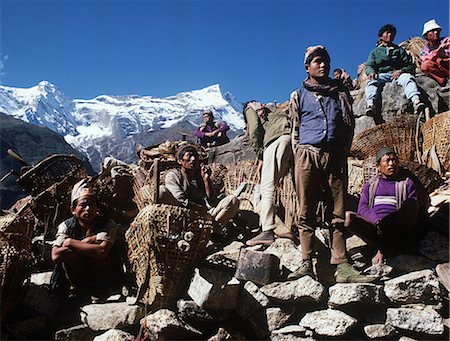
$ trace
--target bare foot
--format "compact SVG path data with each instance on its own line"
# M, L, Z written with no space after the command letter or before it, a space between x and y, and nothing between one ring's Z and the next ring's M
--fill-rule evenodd
M383 253L382 253L379 249L376 254L372 259L372 264L375 265L381 265L383 263L384 257Z

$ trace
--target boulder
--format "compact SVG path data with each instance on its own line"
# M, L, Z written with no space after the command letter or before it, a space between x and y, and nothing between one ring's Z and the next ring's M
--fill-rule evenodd
M278 238L263 252L269 253L274 255L280 259L280 266L286 267L289 271L293 272L297 270L300 266L301 262L301 253L299 249L296 245L291 239L283 238Z
M279 329L272 331L271 336L271 340L285 341L315 340L312 338L313 332L305 328L297 324L298 325L288 325Z
M204 309L196 304L194 301L190 300L181 299L177 301L178 316L183 320L187 322L193 321L210 322L215 319Z
M344 336L348 333L351 328L357 324L357 320L341 311L332 309L328 309L326 310L321 310L308 313L302 318L299 324L301 326L313 330L317 334L321 336L339 337Z
M106 332L100 335L96 336L93 340L94 341L132 341L134 338L134 336L128 333L118 329L111 329Z
M427 269L433 269L437 263L435 261L428 259L424 257L413 255L404 254L388 258L385 263L399 273L407 273Z
M232 340L246 340L246 339L240 332L226 328L220 327L215 335L211 336L208 340L209 341L213 341Z
M384 303L384 295L382 286L372 284L354 283L349 284L337 284L329 288L329 299L328 303L329 307L334 308L351 304L380 304Z
M102 332L98 331L95 331L85 325L78 325L66 329L58 330L55 334L55 341L71 341L88 340L92 340Z
M138 323L141 318L145 315L144 307L137 305L129 305L125 302L121 302L119 303L93 304L87 305L81 308L81 321L93 330L106 330L130 326Z
M295 309L292 307L271 307L266 309L266 314L268 330L271 331L275 330L281 327L286 322L287 322L294 312Z
M293 303L302 301L319 302L324 298L325 290L324 286L319 282L313 279L309 276L305 276L293 281L283 282L274 282L261 287L261 292L270 298L280 301Z
M50 285L50 282L53 271L46 271L48 272L32 273L30 279L30 283L38 286L41 285Z
M204 268L200 269L196 268L187 293L194 301L197 305L208 310L232 310L236 308L237 301L240 287L240 282L230 274L224 271L214 269Z
M384 324L371 324L373 325L368 325L364 326L364 331L366 335L369 339L378 339L391 338L396 335L396 331L395 328L390 325Z
M224 145L213 148L211 148L209 152L210 156L209 158L210 162L213 162L225 164L235 164L240 161L249 160L256 160L256 155L249 141L248 136L243 135L237 137L233 139L228 143Z
M160 340L183 339L187 339L202 336L202 333L179 319L173 311L166 309L161 309L153 313L148 315L141 320L141 324L147 331L150 340Z
M449 242L448 237L437 233L431 230L420 242L419 249L420 253L426 257L433 260L440 262L449 262Z
M439 280L446 289L448 293L449 291L450 293L450 263L448 262L446 263L438 264L436 267L436 272L438 276Z
M247 319L256 312L263 309L268 306L269 300L266 295L262 293L257 285L249 281L247 281L244 286L239 295L238 303L237 308L237 312L243 319Z
M409 308L388 308L386 314L386 323L392 325L393 327L405 330L432 335L441 335L444 331L443 319L434 309L428 308L421 310Z
M235 241L224 247L221 251L216 252L208 256L208 257L205 259L215 261L213 260L219 259L226 258L236 262L238 261L240 250L244 245L243 243L238 241Z
M384 293L392 302L406 304L418 303L427 304L437 304L441 302L441 292L438 279L431 270L424 270L420 271L414 272L400 276L385 282Z

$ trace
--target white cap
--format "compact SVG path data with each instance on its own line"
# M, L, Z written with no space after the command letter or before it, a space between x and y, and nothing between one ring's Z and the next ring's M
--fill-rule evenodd
M442 27L437 23L435 19L431 19L424 24L422 36L425 36L429 31L437 29L442 30Z

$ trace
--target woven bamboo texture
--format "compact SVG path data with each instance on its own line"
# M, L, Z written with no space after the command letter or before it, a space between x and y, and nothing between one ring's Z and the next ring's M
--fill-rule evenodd
M401 43L400 42L399 46L403 47L412 57L415 64L418 70L420 70L420 53L425 45L425 41L423 38L419 37L412 37Z
M364 159L375 156L378 150L385 146L392 146L401 160L410 161L414 161L415 143L415 128L416 120L412 117L406 117L391 123L384 123L365 130L354 138L350 153L358 159Z
M232 194L239 186L242 182L246 181L247 185L246 189L241 193L239 197L240 201L240 205L239 209L242 211L254 211L255 208L253 202L253 195L255 187L259 182L259 174L257 170L258 165L257 161L241 161L236 164L228 166L228 171L224 179L225 189L226 194Z
M446 111L448 112L441 113L435 116L423 124L421 131L423 139L422 148L423 151L431 149L433 145L435 145L437 154L442 166L443 166L446 171L450 170L450 123L450 111Z
M54 154L44 159L22 175L18 180L19 184L23 187L25 191L34 196L44 191L55 183L63 180L68 176L69 176L81 179L86 177L87 173L81 160L72 155Z
M136 280L139 287L138 299L143 303L150 305L152 311L162 308L173 307L180 292L183 282L191 276L193 267L203 254L212 231L212 224L211 217L205 212L200 212L180 207L160 204L161 205L149 205L140 211L138 215L130 226L125 235L128 246L128 255L129 261L136 276Z
M0 322L7 320L11 312L15 306L23 283L30 271L32 262L31 241L31 234L33 229L34 221L30 216L24 216L17 214L10 214L5 216L0 216L0 302L1 306L0 313Z

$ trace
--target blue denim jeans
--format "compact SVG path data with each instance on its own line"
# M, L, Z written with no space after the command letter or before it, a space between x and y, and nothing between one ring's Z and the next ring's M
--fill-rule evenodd
M365 89L365 93L367 105L373 105L374 101L381 92L383 88L386 83L393 82L402 86L405 95L407 99L414 101L419 100L419 95L420 93L417 87L416 81L414 77L409 73L403 73L396 79L392 79L392 73L379 73L377 79L372 80L368 80ZM413 97L418 96L415 98Z

